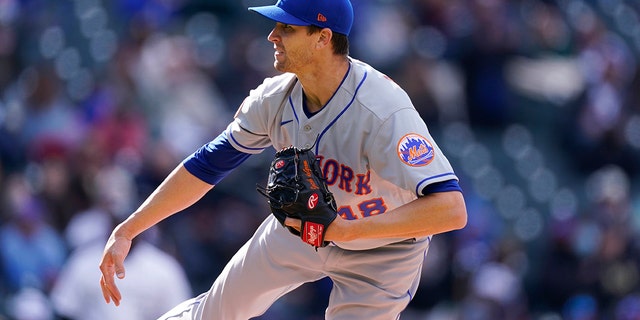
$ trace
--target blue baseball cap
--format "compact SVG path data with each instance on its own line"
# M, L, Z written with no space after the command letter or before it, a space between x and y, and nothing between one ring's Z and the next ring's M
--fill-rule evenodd
M285 24L302 26L315 25L324 28L328 28L335 32L348 35L352 27L354 14L352 6L349 0L278 0L276 4L272 5L255 7L249 7L248 9L256 12L272 20Z

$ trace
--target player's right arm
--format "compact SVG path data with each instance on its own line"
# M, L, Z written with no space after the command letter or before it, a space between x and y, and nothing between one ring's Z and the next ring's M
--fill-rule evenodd
M184 165L180 164L144 202L137 210L115 228L108 239L100 264L101 275L100 284L106 303L113 301L116 306L120 305L121 295L114 281L114 274L120 279L124 278L125 272L123 263L130 250L132 240L142 232L155 225L169 216L186 208L193 204L208 192L213 186L198 178L185 169Z
M141 233L168 217L189 207L201 198L229 173L247 159L251 155L237 150L229 143L226 133L224 132L214 140L204 145L174 169L149 197L143 202L141 206L124 221L114 228L106 244L100 264L101 275L100 284L104 298L107 303L113 302L118 307L122 298L121 294L115 283L114 276L124 279L125 271L123 263L130 250L132 240Z

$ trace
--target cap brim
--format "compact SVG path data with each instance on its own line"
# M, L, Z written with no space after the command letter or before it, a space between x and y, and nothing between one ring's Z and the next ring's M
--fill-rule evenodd
M291 15L280 8L274 5L270 5L270 6L250 7L247 9L259 13L265 17L280 23L292 25L305 26L310 25L310 23L306 22Z

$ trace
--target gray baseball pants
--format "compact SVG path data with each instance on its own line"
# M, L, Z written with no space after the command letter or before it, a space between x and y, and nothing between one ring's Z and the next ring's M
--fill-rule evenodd
M356 319L379 320L398 319L401 311L406 308L418 287L422 265L428 249L430 239L417 241L413 239L369 250L357 251L345 250L333 245L316 250L290 234L273 216L269 216L257 230L253 237L235 254L209 290L192 299L185 301L163 315L157 320L246 320L263 314L276 300L304 283L315 281L327 276L333 280L333 286L325 316L329 320L352 320Z

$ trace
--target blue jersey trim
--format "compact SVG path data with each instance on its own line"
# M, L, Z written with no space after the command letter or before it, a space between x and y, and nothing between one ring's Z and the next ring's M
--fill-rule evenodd
M319 110L313 113L308 110L306 102L306 98L304 94L303 95L303 101L302 108L304 112L308 119L312 118L313 116L322 110L332 101L338 91L337 89L332 95L324 106ZM347 72L345 74L338 87L338 88L342 87L343 84L348 77L349 74L351 70L351 63L349 63Z
M323 129L323 130L319 136L316 141L315 152L317 155L318 153L319 145L319 141L321 140L323 136L328 130L339 119L354 102L359 90L365 81L367 77L368 73L366 71L362 79L356 88L356 89L350 101L349 102L338 115L336 118L331 121L327 127Z
M292 100L291 95L289 95L288 100L294 116L297 124L298 123L299 125L299 119L297 113L296 113L294 104ZM294 120L290 120L288 121L292 121Z
M232 133L229 133L229 136L230 134L232 140L238 145L243 148L249 150L263 150L267 148L256 148L248 147L240 143L234 138ZM220 138L220 136L219 135L216 139ZM224 139L227 140L225 135ZM220 135L224 135L224 132L223 134ZM233 148L232 145L231 148Z
M183 161L184 167L192 174L203 181L212 185L219 183L225 177L248 158L252 154L241 152L234 148L228 140L226 134L222 133L217 138L201 147Z
M456 179L451 179L445 181L433 183L426 186L422 189L422 195L426 195L439 192L458 191L463 192ZM421 196L418 188L426 181L445 176L454 176L454 173L446 173L427 178L423 180L417 185L416 190L416 195Z

